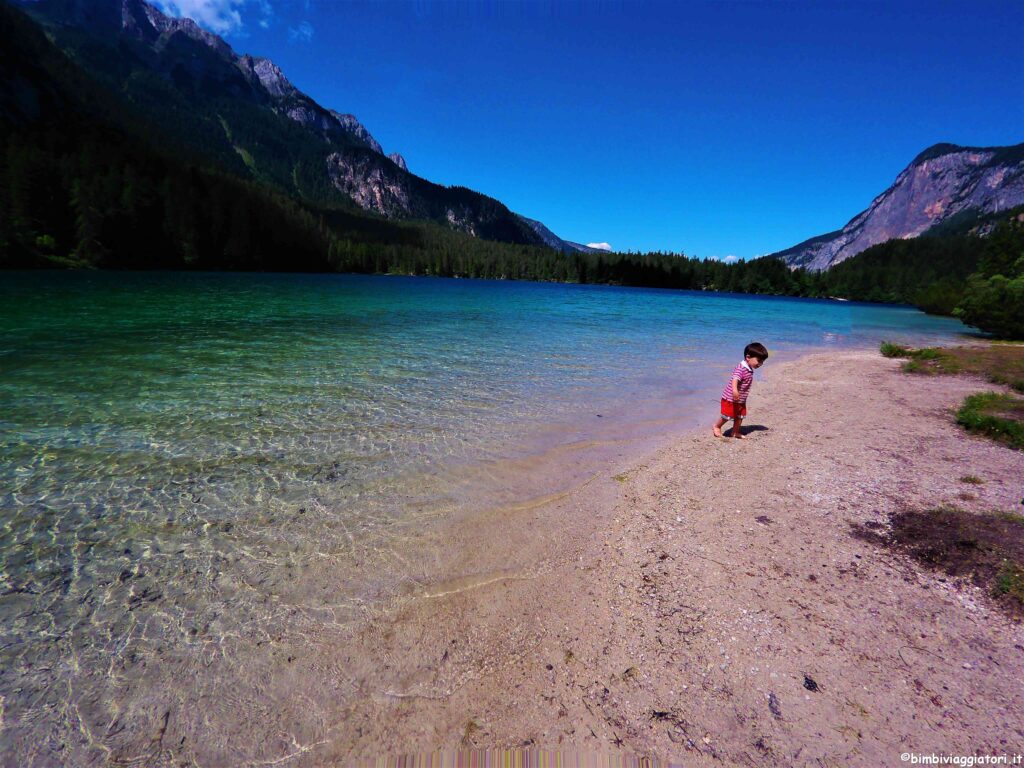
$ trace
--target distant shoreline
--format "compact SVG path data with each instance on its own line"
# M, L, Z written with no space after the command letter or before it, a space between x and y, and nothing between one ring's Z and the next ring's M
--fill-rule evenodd
M817 302L841 302L856 306L886 307L910 309L934 317L951 317L943 314L929 313L911 303L867 301L831 296L804 296L781 293L763 293L731 291L708 288L681 288L651 285L641 285L616 282L584 282L565 280L504 277L486 277L385 272L366 272L243 270L199 269L192 270L172 269L61 268L54 265L36 268L0 268L0 274L66 274L111 275L118 274L141 275L265 275L342 277L452 280L491 283L527 283L545 285L577 286L589 288L615 288L620 289L662 291L674 293L710 294L760 299L781 299ZM984 335L970 326L965 326L965 333Z

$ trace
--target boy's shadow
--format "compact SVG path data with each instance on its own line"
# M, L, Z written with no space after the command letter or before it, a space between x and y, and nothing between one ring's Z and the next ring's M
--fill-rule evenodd
M754 432L765 431L769 430L768 426L760 425L743 425L740 431L742 435L746 436ZM733 435L731 429L723 431L723 435Z

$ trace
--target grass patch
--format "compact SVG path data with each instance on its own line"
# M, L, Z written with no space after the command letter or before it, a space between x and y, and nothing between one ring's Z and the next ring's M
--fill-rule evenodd
M890 530L887 535L880 532L876 526L853 526L853 534L859 538L903 553L930 569L970 581L990 594L1003 609L1018 617L1024 617L1024 517L1010 513L982 514L966 512L952 507L943 507L931 510L902 512L890 516Z
M883 356L888 358L905 357L909 357L912 351L909 347L904 346L893 343L887 341L883 341L880 347L880 351Z
M997 576L995 590L996 594L1005 596L1019 605L1024 605L1024 569L1019 564L1005 560Z
M1008 386L1018 392L1024 393L1024 344L1010 343L992 343L986 346L914 349L884 341L879 349L885 357L907 357L901 368L904 372L929 375L966 373L983 377L994 383ZM988 436L1017 449L1024 449L1024 400L1000 393L979 393L966 399L957 414L957 422L970 431Z
M880 352L887 357L903 357L908 358L902 369L907 372L933 374L971 374L985 378L991 382L1008 386L1017 391L1024 393L1024 344L994 343L984 346L913 349L883 341Z
M1016 449L1024 449L1024 400L1007 394L990 392L974 394L966 398L956 417L957 422L969 431L985 435Z

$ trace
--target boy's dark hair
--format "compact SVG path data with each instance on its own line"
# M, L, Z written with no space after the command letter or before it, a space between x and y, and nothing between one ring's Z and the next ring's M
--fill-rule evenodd
M763 344L754 341L746 346L744 352L744 357L754 357L758 359L762 362L767 359L769 355L767 350Z

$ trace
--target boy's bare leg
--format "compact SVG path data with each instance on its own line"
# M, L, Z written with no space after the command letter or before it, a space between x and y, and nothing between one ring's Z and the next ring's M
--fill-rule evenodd
M743 436L741 431L742 417L738 417L734 419L731 434L733 438L741 439L745 439Z
M720 417L717 421L713 426L713 432L714 436L719 438L723 437L721 429L725 423L726 419Z

